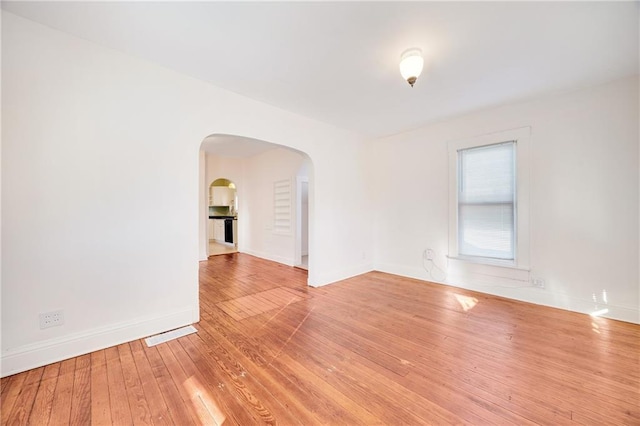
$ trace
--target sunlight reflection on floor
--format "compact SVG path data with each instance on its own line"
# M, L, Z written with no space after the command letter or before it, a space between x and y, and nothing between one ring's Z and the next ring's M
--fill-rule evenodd
M466 296L458 294L454 294L455 297L464 311L466 312L470 310L475 307L478 302L476 298L468 296Z
M192 403L202 424L207 424L222 425L226 419L225 416L206 390L205 391L196 377L192 376L183 383L183 385L191 398Z

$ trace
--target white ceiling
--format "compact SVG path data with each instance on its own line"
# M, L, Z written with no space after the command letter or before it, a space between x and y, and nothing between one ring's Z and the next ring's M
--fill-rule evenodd
M372 137L383 136L415 128L434 121L486 107L613 80L639 73L639 14L637 2L401 2L277 2L2 2L3 9L83 38L128 53L275 106ZM416 46L425 51L425 70L413 89L402 79L397 68L401 51Z

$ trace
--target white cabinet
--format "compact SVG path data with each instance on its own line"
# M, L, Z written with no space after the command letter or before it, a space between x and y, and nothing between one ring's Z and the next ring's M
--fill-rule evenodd
M212 186L210 189L210 206L230 206L235 198L235 189L226 187L216 186Z
M223 219L214 219L212 220L213 224L213 238L214 240L224 242L225 240L225 230L224 226L225 224L225 220Z
M215 239L214 226L214 224L215 220L210 220L212 219L208 220L208 231L207 236L208 234L208 239L211 240Z
M210 240L214 240L222 242L226 241L225 240L225 219L210 219L208 225L208 237Z

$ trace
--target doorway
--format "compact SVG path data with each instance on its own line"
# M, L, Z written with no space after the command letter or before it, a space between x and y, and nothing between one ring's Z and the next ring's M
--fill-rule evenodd
M309 184L308 177L304 176L297 176L296 204L297 216L296 231L296 267L308 270L309 266L309 243L308 239L309 231Z
M209 187L217 179L224 178L237 185L237 197L235 207L237 213L238 233L236 251L291 266L302 264L302 250L305 256L305 264L309 273L313 273L313 211L314 207L313 162L306 153L289 147L235 135L211 134L202 141L200 155L200 237L199 244L200 260L206 260L209 256L217 253L218 244L209 244L212 235L216 232L207 228L214 225L209 216L226 215L217 211L209 214ZM296 185L300 177L304 179L305 202L304 237L302 237L302 223L298 226L297 202L303 188L296 192ZM279 185L288 182L290 199L287 206L281 205ZM287 216L283 222L283 207L288 207Z
M301 265L303 268L308 270L308 228L309 220L308 214L309 210L308 199L308 181L303 181L301 187L301 255Z
M209 201L208 206L208 225L207 229L208 245L208 256L213 256L238 252L238 197L235 183L229 179L225 178L216 178L209 186L208 197Z

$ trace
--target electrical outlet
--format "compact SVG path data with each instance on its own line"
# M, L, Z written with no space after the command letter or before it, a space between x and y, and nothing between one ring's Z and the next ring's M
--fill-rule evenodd
M532 286L534 287L541 288L545 288L545 280L542 278L532 278L531 281Z
M429 260L433 260L435 256L435 252L431 249L426 249L425 254L426 259Z
M57 310L59 311L54 311L46 313L39 314L40 329L43 329L56 326L60 326L64 324L64 316L62 310Z

